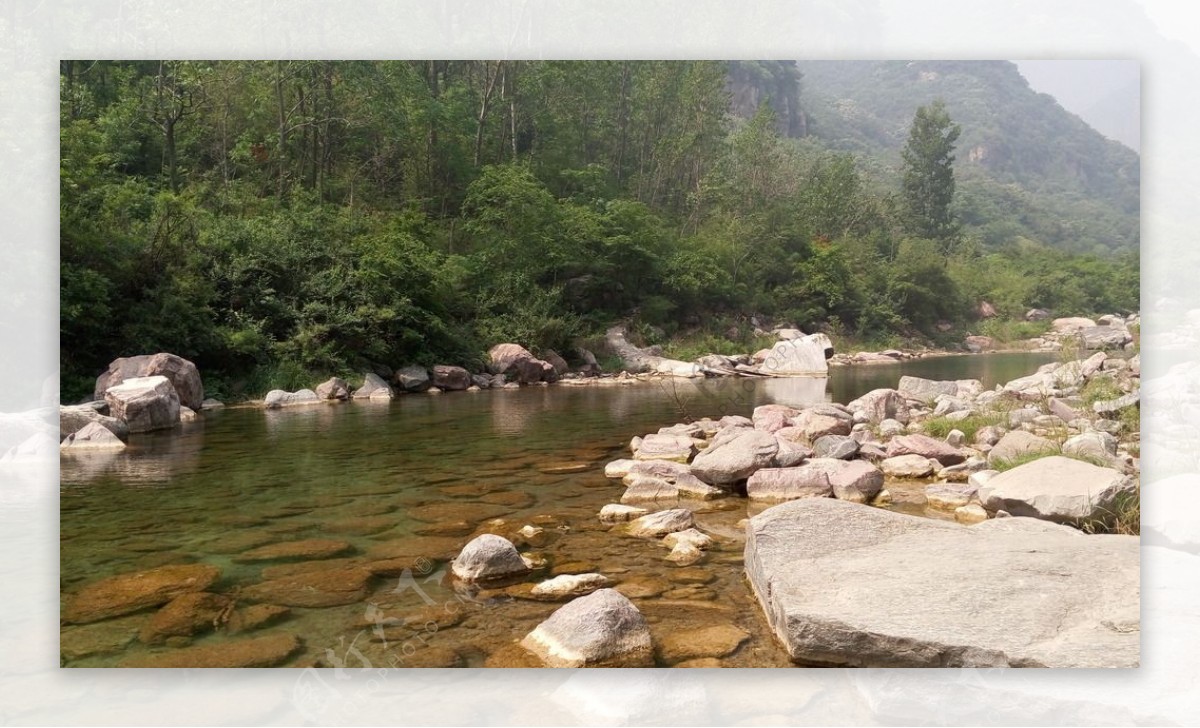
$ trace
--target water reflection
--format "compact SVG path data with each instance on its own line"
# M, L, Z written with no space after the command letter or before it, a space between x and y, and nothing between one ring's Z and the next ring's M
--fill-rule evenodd
M761 386L763 391L773 403L797 407L825 402L829 400L827 392L828 377L791 377L789 378L774 378L764 381Z

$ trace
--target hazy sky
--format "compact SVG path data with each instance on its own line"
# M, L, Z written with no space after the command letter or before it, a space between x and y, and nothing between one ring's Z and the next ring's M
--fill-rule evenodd
M1140 64L1135 60L1029 60L1016 62L1020 71L1034 90L1052 95L1064 108L1080 117L1099 132L1128 146L1136 151L1140 151Z

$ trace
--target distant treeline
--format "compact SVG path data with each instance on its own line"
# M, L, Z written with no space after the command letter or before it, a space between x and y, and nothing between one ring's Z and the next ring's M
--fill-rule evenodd
M1137 256L1110 258L1070 255L1021 237L986 245L967 227L946 240L917 236L900 190L882 189L861 159L827 150L814 140L783 137L767 95L750 118L730 114L730 64L714 62L540 62L510 61L279 62L64 61L61 68L61 360L64 400L90 393L94 376L116 356L169 351L196 361L211 388L227 397L310 384L318 373L351 373L373 363L477 363L488 346L504 340L569 352L572 343L618 320L666 335L722 331L751 313L848 334L932 334L938 321L967 324L979 299L1014 317L1035 306L1073 314L1133 310L1137 305Z

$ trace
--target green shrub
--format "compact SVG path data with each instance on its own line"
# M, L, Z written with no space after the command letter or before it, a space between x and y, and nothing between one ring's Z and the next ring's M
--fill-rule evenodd
M997 412L992 413L976 414L960 420L951 420L945 417L938 417L925 421L922 425L924 432L931 437L944 438L953 430L957 429L965 435L966 442L971 443L980 429L987 426L995 426L1005 424L1007 419L1004 413Z

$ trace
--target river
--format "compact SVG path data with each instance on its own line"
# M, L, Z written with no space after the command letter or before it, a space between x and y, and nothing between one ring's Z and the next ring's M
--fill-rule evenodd
M327 538L349 543L348 552L322 562L338 569L380 559L418 556L418 571L374 580L365 598L338 607L293 608L289 617L266 630L296 633L306 647L288 662L386 666L523 665L512 645L560 605L491 593L465 595L452 589L440 564L490 519L503 519L501 534L532 523L546 531L531 551L546 560L548 574L596 570L620 583L647 617L656 640L698 628L732 625L750 635L740 648L720 660L725 666L776 666L790 663L768 631L741 574L740 520L762 508L737 498L707 503L697 514L698 526L718 537L720 545L697 566L679 568L666 561L663 545L618 534L596 521L600 507L619 500L622 485L603 476L605 462L627 456L629 439L688 418L750 413L757 404L849 400L876 387L894 387L902 373L938 379L979 378L988 387L1032 372L1054 354L995 354L931 358L895 364L835 368L829 378L664 380L621 386L559 386L401 397L389 403L359 402L268 411L250 408L220 409L174 431L135 436L121 453L63 457L61 473L61 586L65 599L82 585L104 577L168 564L205 562L222 570L214 590L228 594L299 565L235 561L243 552L270 543ZM112 666L130 657L173 648L145 646L134 640L117 651L63 660L66 666ZM378 625L439 609L456 613L430 628L383 629ZM196 638L196 646L234 638L219 632ZM120 623L132 634L149 617L141 616ZM920 503L902 495L896 508L920 510Z

